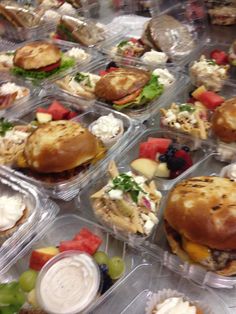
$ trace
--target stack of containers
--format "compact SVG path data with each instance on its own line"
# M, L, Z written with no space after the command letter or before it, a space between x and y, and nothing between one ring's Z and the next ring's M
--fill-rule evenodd
M87 59L58 76L43 80L36 86L29 82L5 74L0 84L11 81L29 88L30 94L28 98L1 112L1 116L11 120L14 125L25 125L33 121L39 108L47 109L55 99L77 114L72 120L88 128L100 117L111 114L122 121L124 132L113 145L109 146L106 156L94 165L90 166L71 179L53 183L49 183L6 166L0 166L1 193L6 188L23 195L30 213L29 219L18 228L2 245L0 281L7 284L18 280L20 275L32 265L32 256L35 251L40 252L41 248L55 248L54 258L46 264L40 272L34 292L41 307L48 313L59 314L59 309L50 305L50 289L45 302L43 283L51 269L65 258L73 258L80 253L70 252L57 256L62 241L70 241L83 227L91 231L103 241L99 249L111 256L118 256L123 258L125 265L125 277L115 281L110 289L101 296L100 277L97 266L95 266L93 284L96 288L96 292L82 309L81 304L70 304L60 310L62 314L83 313L152 313L155 303L161 303L170 297L181 297L192 305L196 305L204 314L216 313L223 314L235 312L236 302L233 292L236 285L235 277L225 277L207 271L199 266L182 261L170 252L164 230L163 213L169 191L183 179L194 176L207 175L220 175L222 168L232 160L232 156L227 160L219 156L217 140L211 134L209 139L197 139L190 135L183 134L178 130L163 126L159 108L167 109L172 102L185 103L193 87L186 74L190 62L196 60L203 53L207 55L216 48L226 50L229 45L207 45L206 18L201 2L177 3L170 8L160 0L158 6L153 4L153 19L169 15L183 23L192 35L193 45L187 45L183 54L176 54L175 46L179 39L175 35L172 44L164 51L171 60L171 64L154 66L141 61L137 58L116 56L111 49L122 41L133 37L138 38L142 35L141 30L130 29L127 34L108 39L102 45L84 50L88 55ZM131 163L139 157L140 144L150 138L169 139L179 149L187 145L191 150L192 165L175 178L154 177L158 193L163 196L157 207L155 222L149 232L124 232L118 224L105 221L94 210L91 196L105 186L109 180L107 168L110 161L114 160L120 173L127 173L132 168ZM159 97L140 109L130 108L120 112L104 101L88 100L83 97L70 94L58 86L57 81L68 75L74 76L79 72L96 74L105 69L106 65L115 61L119 67L141 68L152 72L156 68L167 69L174 76L174 83ZM234 96L235 81L234 76L234 68L230 70L231 79L224 84L220 94L227 98ZM64 206L61 200L68 201L71 213L55 217L58 211L57 206L46 195L55 198L60 206ZM75 44L55 40L50 42L56 43L64 52L73 47L82 47ZM43 37L42 33L31 33L19 38L14 38L16 32L13 37L10 32L9 39L22 40ZM94 15L93 3L83 3L87 15ZM56 290L62 289L56 280L61 280L60 276L54 273L56 279L52 281ZM35 302L26 294L28 303L35 306ZM231 288L230 297L225 293L224 288ZM24 44L8 48L13 50ZM51 252L43 249L40 253ZM87 296L82 293L81 300ZM57 295L53 302L59 301ZM219 292L211 288L220 288ZM160 27L160 20L155 26ZM168 38L172 37L169 30Z

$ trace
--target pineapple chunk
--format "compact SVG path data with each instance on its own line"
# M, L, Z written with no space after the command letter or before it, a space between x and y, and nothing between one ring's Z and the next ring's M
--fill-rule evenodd
M192 91L192 96L196 99L198 100L199 99L199 95L203 94L202 93L207 91L207 90L204 85L203 85L199 87L195 90L194 91L193 93Z
M41 124L46 123L52 121L52 115L50 113L46 113L38 112L36 114L36 118L39 123Z

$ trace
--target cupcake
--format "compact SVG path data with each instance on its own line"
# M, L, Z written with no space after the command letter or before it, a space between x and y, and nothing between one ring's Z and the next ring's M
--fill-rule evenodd
M148 301L146 308L146 314L175 314L181 313L190 314L211 314L211 311L205 306L200 305L196 302L188 299L185 295L177 291L168 289L163 290L156 293L152 293Z

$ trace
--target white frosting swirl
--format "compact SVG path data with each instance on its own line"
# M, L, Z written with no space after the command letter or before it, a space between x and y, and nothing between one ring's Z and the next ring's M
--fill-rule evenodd
M49 268L43 277L38 288L41 300L39 300L44 310L50 313L61 314L71 314L81 312L93 301L97 294L100 282L99 275L96 265L92 258L85 254L80 254L69 256L59 260Z
M195 306L191 305L188 301L184 301L183 298L179 297L173 297L167 299L163 302L159 304L157 304L152 313L155 314L196 314L197 312L197 310Z
M1 195L0 198L0 231L4 231L9 229L15 226L16 222L21 218L25 209L25 205L23 199L24 198L18 193L14 195Z

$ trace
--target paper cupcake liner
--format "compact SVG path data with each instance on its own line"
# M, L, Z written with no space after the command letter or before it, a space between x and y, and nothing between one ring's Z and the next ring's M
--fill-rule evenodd
M175 290L168 289L164 289L156 293L152 293L149 298L145 309L145 314L153 314L153 311L156 305L164 302L166 299L174 297L181 297L184 299L182 300L188 301L191 305L195 305L197 308L197 309L201 311L200 313L205 314L213 314L213 313L209 308L209 307L203 304L189 298L184 294Z

